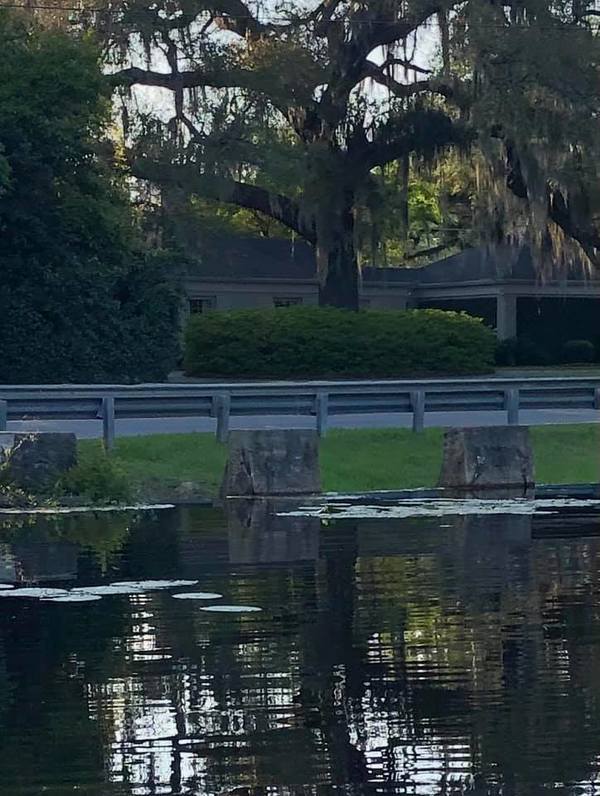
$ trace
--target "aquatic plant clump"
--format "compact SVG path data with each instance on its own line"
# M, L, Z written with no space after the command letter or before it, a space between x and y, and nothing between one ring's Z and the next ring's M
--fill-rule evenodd
M95 602L101 600L102 596L91 594L70 594L54 597L47 597L41 598L43 602L64 603L80 603Z
M71 590L70 594L75 596L80 595L91 595L100 596L121 595L138 594L144 592L141 588L132 586L109 584L110 585L105 585L85 587L79 587Z
M56 588L30 587L18 588L10 590L4 590L0 592L0 596L5 597L11 597L43 599L68 595L68 590Z
M144 581L133 581L117 582L111 585L117 587L130 587L141 591L150 590L157 590L193 586L199 582L196 580L146 580Z
M600 508L600 500L585 500L572 498L542 499L407 499L392 505L371 505L331 502L304 506L288 512L279 512L277 516L300 517L318 517L324 520L331 519L366 519L387 518L438 517L454 515L489 515L493 514L532 515L539 513L556 513L559 509L580 508Z
M233 605L227 605L217 604L215 605L208 606L200 608L202 611L214 613L248 613L261 612L262 608L255 606Z
M183 593L175 594L172 596L176 599L185 600L211 600L220 599L224 596L218 593L204 592L185 592Z
M0 584L0 597L35 598L46 601L51 600L70 602L85 602L94 601L107 596L134 595L152 591L193 586L197 584L197 580L147 580L94 585L77 587L70 590L57 588L31 587L16 588L10 584ZM223 596L219 594L207 593L194 593L198 595L204 594L203 599L217 599Z

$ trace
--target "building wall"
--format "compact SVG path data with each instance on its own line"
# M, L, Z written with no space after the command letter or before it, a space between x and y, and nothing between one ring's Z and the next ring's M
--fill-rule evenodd
M207 303L206 309L226 310L245 309L274 308L276 302L297 302L303 305L318 305L318 289L315 283L301 282L271 282L267 281L240 283L217 282L194 280L186 283L186 291L194 312L194 302L203 301Z
M190 280L186 284L186 292L193 311L201 311L202 301L206 310L225 310L271 308L283 304L287 301L305 306L318 306L319 296L318 285L314 282L273 281L247 282L222 282ZM364 286L361 292L361 304L364 308L381 309L403 309L407 306L409 290L404 286L372 287Z
M407 308L409 299L409 292L405 286L395 287L389 286L385 288L363 285L361 293L361 307L371 309L392 309L401 310Z

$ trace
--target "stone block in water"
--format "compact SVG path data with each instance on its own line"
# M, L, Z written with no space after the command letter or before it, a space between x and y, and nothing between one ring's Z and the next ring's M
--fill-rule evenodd
M306 430L232 431L229 436L229 454L222 489L223 497L244 496L306 495L321 492L319 457L319 441L316 431Z
M439 487L469 490L492 489L502 487L512 487L526 489L535 483L533 457L528 427L503 426L497 427L463 428L446 430L444 438L443 458Z
M64 474L77 463L76 434L68 433L40 432L30 432L28 433L15 433L12 447L5 451L1 476L3 481L27 492L42 493L51 489Z

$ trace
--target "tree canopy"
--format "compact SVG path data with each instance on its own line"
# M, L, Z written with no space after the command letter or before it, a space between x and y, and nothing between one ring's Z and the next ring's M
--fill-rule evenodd
M237 0L136 0L126 3L114 0L95 18L113 65L113 82L121 96L132 174L180 197L193 196L238 206L275 220L316 247L323 304L357 307L357 220L362 207L376 220L389 169L404 163L414 174L448 150L469 155L479 192L475 220L484 238L527 241L562 258L583 254L596 263L599 239L595 221L597 163L598 46L594 9L572 0L521 0L500 5L482 0L328 0L265 5ZM161 94L159 113L140 112L150 86ZM424 62L423 53L429 46L439 55ZM133 88L134 103L126 100L126 91Z
M152 258L144 252L136 231L129 196L104 135L110 116L110 89L99 65L99 52L88 37L77 38L60 31L43 31L21 15L0 9L0 152L0 272L4 287L0 294L1 382L122 380L163 378L175 360L177 346L179 298L161 273L159 252Z

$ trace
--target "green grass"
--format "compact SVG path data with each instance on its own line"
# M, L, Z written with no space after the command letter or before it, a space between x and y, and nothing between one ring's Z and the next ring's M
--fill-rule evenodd
M355 492L371 490L428 487L435 486L440 468L443 431L439 429L427 429L420 435L404 429L332 430L322 442L321 460L324 489L328 491ZM196 482L207 495L216 495L225 463L225 448L217 443L212 434L188 434L119 438L113 456L134 487L150 495L156 489L172 487L184 481ZM537 483L590 483L600 481L600 425L543 426L531 428L536 466ZM84 450L99 446L98 442L85 441L80 443Z

